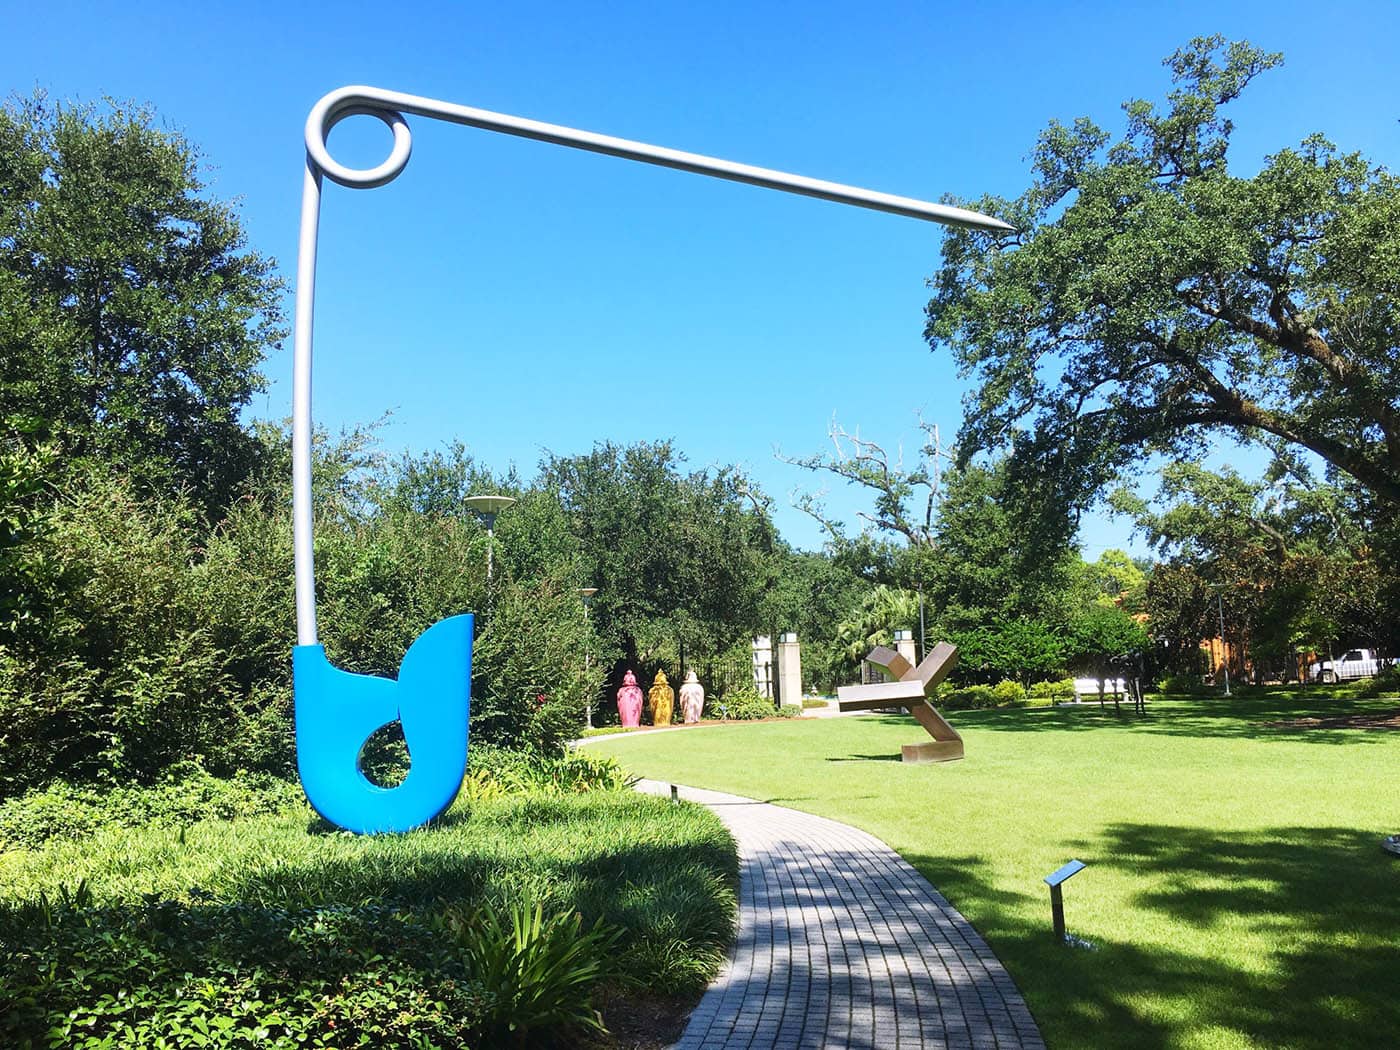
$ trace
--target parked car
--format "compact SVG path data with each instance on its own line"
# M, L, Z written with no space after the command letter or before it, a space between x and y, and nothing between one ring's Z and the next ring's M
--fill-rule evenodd
M1329 683L1375 676L1393 665L1393 660L1379 657L1375 651L1370 649L1354 649L1347 652L1338 659L1317 661L1310 664L1308 670L1309 680Z

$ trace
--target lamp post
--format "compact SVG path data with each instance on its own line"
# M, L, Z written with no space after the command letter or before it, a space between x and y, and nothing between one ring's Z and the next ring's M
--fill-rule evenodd
M1219 629L1221 644L1222 660L1224 672L1224 697L1231 697L1229 670L1229 655L1228 644L1226 640L1223 619L1223 596L1217 592L1217 605Z
M923 585L920 581L918 589L919 615L919 652L920 662L927 655L925 633L925 610Z
M493 552L494 524L499 513L515 503L515 498L502 495L474 495L465 498L464 503L468 509L480 517L486 527L488 535L488 596L493 572Z
M589 608L592 600L598 590L595 586L579 588L579 593L582 600L586 628L589 622ZM592 717L592 695L589 691L586 703L586 728L593 728ZM591 654L586 639L585 641L585 672L587 673L591 665Z

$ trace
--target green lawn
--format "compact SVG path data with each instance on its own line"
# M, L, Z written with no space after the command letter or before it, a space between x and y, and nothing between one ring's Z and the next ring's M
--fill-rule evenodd
M727 726L598 742L588 749L613 755L639 775L739 793L847 821L879 835L925 874L982 932L1021 987L1052 1048L1385 1047L1400 1045L1400 862L1378 848L1383 834L1400 831L1400 731L1269 728L1272 720L1395 708L1397 699L1347 700L1273 694L1240 701L1194 700L1150 703L1146 719L1095 708L961 712L952 717L967 741L964 762L908 767L897 760L899 746L923 735L910 717L875 717ZM1090 866L1065 887L1068 929L1097 947L1089 952L1053 942L1044 876L1075 856Z

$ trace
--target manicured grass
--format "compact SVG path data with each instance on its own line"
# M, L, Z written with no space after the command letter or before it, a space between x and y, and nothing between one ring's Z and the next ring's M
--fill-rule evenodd
M616 756L633 774L743 794L846 821L875 833L906 857L974 923L1009 968L1053 1048L1389 1047L1400 1043L1400 862L1378 848L1384 834L1400 831L1400 731L1270 728L1269 721L1396 708L1400 701L1301 697L1279 690L1240 700L1151 701L1145 719L1088 707L960 712L952 716L967 742L964 762L916 767L898 762L899 744L919 740L923 732L908 716L809 720L600 741L588 750ZM1097 946L1092 952L1054 943L1044 876L1076 856L1090 865L1064 888L1069 930Z

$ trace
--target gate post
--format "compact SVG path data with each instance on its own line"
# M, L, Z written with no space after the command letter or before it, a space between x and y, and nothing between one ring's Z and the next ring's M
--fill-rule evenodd
M912 630L896 630L894 633L895 651L913 666L917 666L920 661L917 656Z
M797 633L793 632L785 632L779 636L778 657L778 668L779 696L783 704L801 706L802 700L802 679L800 649Z
M772 643L770 635L759 635L753 640L752 647L753 679L754 685L759 694L770 700L774 700L773 661Z

